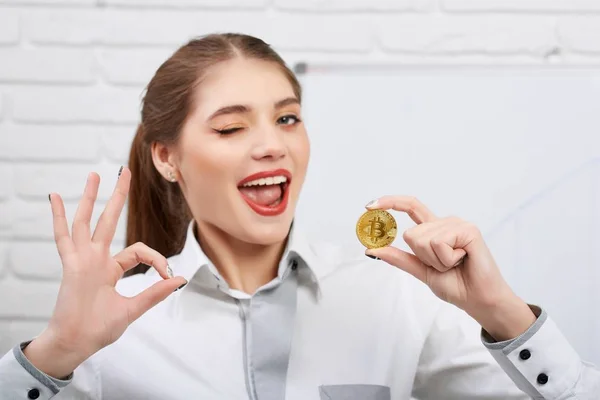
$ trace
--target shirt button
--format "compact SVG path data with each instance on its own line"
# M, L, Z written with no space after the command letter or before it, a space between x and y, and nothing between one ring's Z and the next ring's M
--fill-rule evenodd
M542 385L546 384L548 382L549 378L545 373L540 373L537 378L537 382Z
M28 399L38 399L40 395L40 393L38 389L37 388L33 388L28 391Z
M521 360L528 360L531 356L531 354L529 350L525 349L521 351L519 355Z

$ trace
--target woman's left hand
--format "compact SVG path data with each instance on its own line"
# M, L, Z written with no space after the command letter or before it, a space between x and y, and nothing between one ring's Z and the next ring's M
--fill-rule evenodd
M515 295L502 276L478 228L474 225L455 217L445 218L438 218L425 206L414 197L400 196L386 196L368 204L367 209L395 210L407 213L417 225L404 232L403 238L415 255L391 246L367 250L365 254L377 257L409 273L427 285L437 297L462 309L475 319L497 340L506 340L517 336L527 330L536 319L528 305Z

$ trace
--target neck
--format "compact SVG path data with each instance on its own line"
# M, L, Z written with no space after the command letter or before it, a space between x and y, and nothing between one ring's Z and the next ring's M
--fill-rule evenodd
M287 239L279 243L271 245L262 245L244 242L229 235L215 226L200 222L196 223L194 234L203 251L215 266L221 275L227 282L230 288L249 294L255 293L257 289L274 279L277 275L279 263L284 251Z

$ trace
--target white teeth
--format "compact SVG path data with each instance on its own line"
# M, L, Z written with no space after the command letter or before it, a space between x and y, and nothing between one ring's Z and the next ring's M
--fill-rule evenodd
M284 176L275 176L273 177L263 178L251 181L244 184L243 187L247 187L260 185L261 186L266 185L270 185L279 184L287 182L287 178Z

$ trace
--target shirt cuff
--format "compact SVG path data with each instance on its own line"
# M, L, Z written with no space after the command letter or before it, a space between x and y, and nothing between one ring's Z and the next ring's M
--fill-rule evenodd
M73 373L64 380L60 380L49 376L38 369L24 356L23 349L32 341L28 341L16 346L0 360L0 393L9 395L10 399L34 399L43 400L50 399L60 392L60 390L70 384L73 377Z
M24 355L23 351L32 341L27 341L13 348L13 353L15 358L23 368L41 383L50 389L56 394L62 388L68 385L72 380L74 374L72 373L63 380L56 379L44 373L31 364L29 360Z
M532 326L525 332L516 338L498 342L483 328L481 332L481 337L484 344L489 350L497 350L505 348L517 341L521 341L521 342L529 340L534 334L538 332L540 328L546 321L548 317L547 313L539 307L534 305L528 305L529 307L536 317L536 320Z
M575 387L581 371L581 359L545 311L536 306L529 306L537 317L536 321L528 330L518 337L507 341L497 342L483 329L481 333L482 342L496 360L518 387L533 398L552 399L557 398Z

